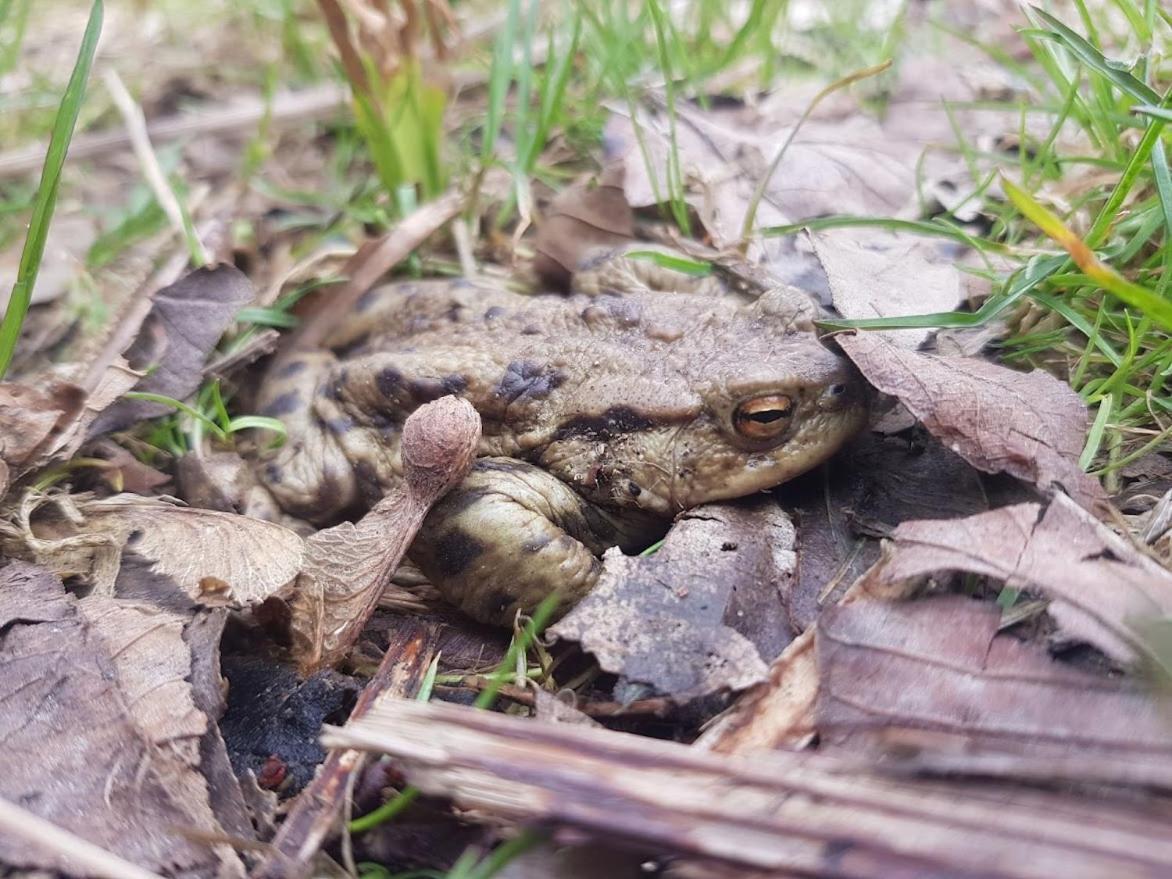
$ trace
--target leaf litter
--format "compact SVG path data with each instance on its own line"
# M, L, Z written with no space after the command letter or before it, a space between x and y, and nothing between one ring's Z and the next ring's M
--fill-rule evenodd
M534 648L528 661L477 679L515 709L533 706L529 725L380 698L376 682L361 697L377 708L328 743L394 754L396 763L347 776L371 809L403 779L474 811L461 817L536 818L610 844L618 836L656 854L684 856L679 875L737 875L780 867L826 875L922 875L969 870L1008 875L1161 875L1172 861L1154 826L1167 809L1169 728L1160 697L1140 685L1139 670L1165 661L1153 633L1169 615L1169 571L1119 531L1104 491L1078 464L1090 419L1077 393L1045 372L1021 373L977 356L991 336L934 344L929 329L836 334L835 341L881 395L871 430L823 469L764 498L687 511L657 551L643 558L607 554L600 587L552 629L561 642ZM408 272L450 270L451 253L431 236L469 206L458 185L390 230L338 250L303 242L273 230L295 199L257 197L228 209L268 211L253 243L236 242L240 265L196 270L158 291L141 285L101 356L44 381L36 374L0 386L0 454L9 495L4 554L19 559L0 569L0 661L19 672L6 689L5 797L163 875L243 875L257 826L272 834L272 791L294 795L326 755L316 738L323 722L342 723L386 638L388 668L419 626L429 644L466 643L468 656L500 657L500 641L409 592L424 617L373 609L397 594L388 582L433 497L391 496L360 520L307 536L304 527L246 518L240 455L206 436L179 460L133 458L140 421L172 411L160 403L118 398L131 389L190 402L212 364L228 357L245 401L268 342L241 360L213 351L244 305L274 306L291 279L341 272L343 298L314 293L278 353L314 344L340 311L416 251ZM789 85L746 102L676 103L674 132L658 96L616 109L604 128L604 168L535 203L537 228L514 252L483 215L485 246L457 254L463 267L504 252L519 274L561 289L587 254L635 239L666 242L756 284L796 283L845 318L898 316L976 306L961 247L878 227L795 230L793 226L831 214L920 218L926 208L962 224L983 222L963 157L940 146L962 130L981 142L977 171L993 168L999 134L1033 133L1033 121L959 105L949 118L938 101L974 102L1022 88L953 40L956 57L913 57L887 82L878 118L854 95L836 92L805 119L756 206L753 192L817 88ZM301 872L334 832L347 792L298 797L290 816L316 810L312 849L273 869ZM677 151L699 241L684 241L652 218L676 185L667 172ZM94 496L73 492L74 474L46 470L81 453L108 459ZM435 695L469 702L472 661L459 659ZM0 842L3 860L28 868L63 869L61 860ZM320 174L320 151L300 140L288 173ZM668 747L580 723L587 720L695 743ZM1095 648L1089 671L1052 657L1074 644ZM146 495L174 473L189 507ZM367 850L393 861L410 845L389 832ZM1155 492L1166 454L1127 480ZM1149 525L1156 530L1161 507L1122 496ZM389 689L402 700L422 686L419 668ZM698 805L697 796L728 797L719 822ZM439 806L431 816L450 837L457 822ZM451 443L434 461L462 472ZM65 490L32 484L50 472ZM305 210L324 225L328 204ZM778 771L762 783L760 760ZM750 209L756 232L742 239Z

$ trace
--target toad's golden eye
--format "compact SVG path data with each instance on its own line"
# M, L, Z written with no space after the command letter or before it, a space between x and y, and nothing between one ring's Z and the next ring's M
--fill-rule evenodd
M792 399L788 396L779 394L764 396L746 401L737 408L733 416L733 423L737 432L746 438L762 440L775 438L784 433L789 425L794 408Z

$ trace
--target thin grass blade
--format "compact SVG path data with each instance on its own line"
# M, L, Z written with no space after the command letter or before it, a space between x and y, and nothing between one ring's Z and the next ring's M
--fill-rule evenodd
M22 252L17 276L0 329L0 379L4 376L12 360L42 261L49 227L56 203L62 170L84 97L104 17L104 0L94 0L73 71L62 98L53 127L28 232Z

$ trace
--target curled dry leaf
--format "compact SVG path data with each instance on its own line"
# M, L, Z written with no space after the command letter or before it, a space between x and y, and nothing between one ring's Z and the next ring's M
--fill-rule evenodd
M0 495L5 491L10 478L15 478L41 461L43 456L40 452L54 431L77 416L83 406L85 395L80 387L66 382L53 382L45 389L9 382L0 383L0 460L5 465L7 477L0 489Z
M630 557L611 549L604 557L602 574L594 590L549 631L557 637L577 641L597 658L602 669L620 674L627 683L647 685L680 701L726 690L739 690L765 679L767 660L780 653L792 635L784 610L788 583L794 569L793 525L773 500L763 499L748 503L707 505L685 514L668 535L662 547L648 558Z
M819 621L816 638L820 692L816 721L822 747L881 750L888 746L973 755L996 753L1066 760L1070 765L1082 765L1086 781L1113 781L1172 788L1172 742L1164 709L1153 695L1115 679L1083 673L1056 663L1039 650L1008 635L997 635L1001 620L1000 608L957 595L915 602L895 603L861 601L828 610Z
M979 470L990 473L1004 472L1037 486L1042 492L1064 491L1089 510L1104 496L1099 483L1080 469L1078 461L1087 426L1086 407L1069 385L1038 369L1024 374L975 358L951 358L915 353L868 332L837 336L840 345L874 387L899 399L939 440Z
M208 729L208 718L195 707L186 679L192 674L193 657L183 638L184 620L155 608L94 596L78 601L66 594L59 579L33 565L12 561L0 570L0 666L0 737L0 796L137 864L167 875L243 877L243 864L229 846L198 843L177 830L184 827L206 835L222 836L225 830L212 811L208 789L201 775L200 739ZM70 872L58 856L0 837L0 860L14 866Z
M534 265L539 276L548 283L560 288L568 288L570 277L588 253L598 248L615 248L634 238L632 211L622 191L623 168L621 162L607 166L597 178L564 189L553 198L536 236L537 258Z
M404 424L402 444L403 485L389 494L357 523L345 523L316 533L305 541L305 563L291 604L293 652L304 675L342 660L356 640L431 506L470 471L480 437L480 419L469 403L456 397L444 397L417 409Z
M155 294L153 304L136 337L123 354L134 367L148 374L135 385L135 390L183 400L198 388L202 380L205 361L239 310L253 299L254 291L247 277L232 265L222 265L194 270ZM164 414L172 410L162 404L130 399L110 407L95 420L90 436L123 428L139 420Z
M62 576L86 576L98 594L113 595L118 589L125 556L130 553L149 567L158 594L176 588L192 602L202 605L241 608L257 605L292 582L301 568L303 551L301 537L279 525L234 514L178 506L164 500L125 494L103 499L87 499L68 506L66 514L47 522L26 520L25 547L39 563Z
M1125 542L1065 496L1057 495L1046 508L1036 504L1019 504L952 521L908 521L897 527L890 552L865 576L868 583L882 586L947 571L964 571L996 578L1017 589L1037 591L1052 599L1051 612L1068 633L1092 644L1119 661L1130 661L1147 654L1147 647L1137 628L1152 619L1172 615L1172 573Z

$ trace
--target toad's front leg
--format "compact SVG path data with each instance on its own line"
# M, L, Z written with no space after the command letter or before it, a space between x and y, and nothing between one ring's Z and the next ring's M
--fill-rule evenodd
M617 516L583 499L556 478L532 465L506 458L487 458L479 460L470 475L431 510L408 554L443 596L470 616L489 624L512 625L517 611L530 612L548 595L557 591L564 611L593 589L602 568L597 555L615 544L630 552L658 539L666 530L666 524L641 514Z

